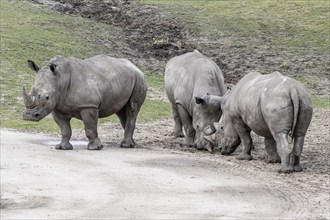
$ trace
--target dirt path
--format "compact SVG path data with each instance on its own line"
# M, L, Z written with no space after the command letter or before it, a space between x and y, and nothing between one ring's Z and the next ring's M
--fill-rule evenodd
M73 151L56 151L53 146L60 139L40 134L31 134L1 129L1 219L79 219L86 218L161 219L318 219L329 219L329 173L309 173L313 168L308 167L304 172L287 175L276 173L277 165L266 165L263 161L258 159L261 149L254 152L256 159L250 162L237 161L234 157L223 157L217 154L210 154L182 148L180 144L183 139L176 139L162 134L172 127L171 119L167 119L159 123L139 124L136 134L139 145L134 149L122 149L114 142L110 141L109 134L105 134L109 127L102 127L101 137L106 145L104 149L96 152L86 150L86 142L78 137L82 134L76 133ZM115 140L122 131L111 123L111 135Z

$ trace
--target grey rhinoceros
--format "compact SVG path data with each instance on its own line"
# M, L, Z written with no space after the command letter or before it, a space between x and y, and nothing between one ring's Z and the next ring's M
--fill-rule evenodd
M42 68L29 59L28 63L29 67L36 72L35 84L28 95L23 85L23 97L26 108L23 114L23 120L39 121L52 112L52 116L60 128L62 137L60 144L56 145L56 149L68 150L73 148L69 141L72 133L70 121L73 117L83 121L86 135L89 140L88 147L89 150L101 150L103 146L98 137L97 126L98 118L102 118L115 114L119 117L121 124L125 131L123 139L120 144L121 147L134 147L133 136L137 115L145 99L147 90L147 85L144 78L144 74L128 60L124 59L113 58L105 55L100 55L84 60L71 57L56 56L50 60L46 66Z
M204 136L216 131L212 124L221 118L221 108L215 97L224 95L226 91L223 74L218 66L213 61L196 50L173 58L166 64L165 79L165 87L168 98L172 106L175 125L173 135L177 137L183 136L182 127L184 127L185 135L185 143L189 146L195 146L200 149L204 148L210 151L212 151L210 144L204 140Z
M210 136L204 137L213 144L217 144L224 155L233 153L242 141L243 149L237 159L246 160L251 160L252 139L250 134L251 130L264 138L265 147L267 154L266 161L270 163L281 162L281 168L278 172L298 172L303 170L300 164L300 157L303 147L305 135L311 121L313 109L310 95L305 87L297 81L291 78L284 76L277 72L267 75L262 75L256 72L252 72L243 77L237 84L230 93L219 99L221 103L223 114L220 120L219 126L214 139L210 139ZM293 138L293 145L290 143Z

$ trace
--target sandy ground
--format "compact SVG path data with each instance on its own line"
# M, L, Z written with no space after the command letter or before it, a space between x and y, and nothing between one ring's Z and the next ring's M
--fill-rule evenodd
M106 147L100 151L86 151L86 140L82 130L74 130L74 151L56 151L54 145L59 142L59 138L40 134L31 134L1 129L1 219L151 219L329 219L330 206L329 167L329 125L328 121L329 111L316 110L305 145L302 160L304 171L287 175L277 173L280 164L266 164L263 159L265 154L261 138L254 136L256 149L253 153L255 159L249 162L236 160L235 155L228 157L183 147L183 139L175 139L168 135L172 129L173 123L170 118L155 122L143 124L138 123L135 138L138 145L133 149L122 149L118 147L123 132L118 123L110 123L100 128L100 137Z

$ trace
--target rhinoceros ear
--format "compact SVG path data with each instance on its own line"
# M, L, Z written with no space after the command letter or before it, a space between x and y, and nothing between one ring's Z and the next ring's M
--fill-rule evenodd
M41 69L40 68L34 61L30 60L26 61L28 62L28 66L34 71L37 72Z
M50 64L50 70L54 73L52 74L56 75L56 71L55 73L56 67L58 65L54 64Z

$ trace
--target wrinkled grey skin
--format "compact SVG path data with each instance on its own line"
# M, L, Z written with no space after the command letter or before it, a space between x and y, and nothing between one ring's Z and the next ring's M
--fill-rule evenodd
M185 143L189 146L195 146L199 149L205 148L210 151L212 151L211 145L204 139L204 135L209 135L215 132L215 128L213 127L213 123L219 120L221 116L221 109L219 104L218 97L224 95L226 91L223 75L219 67L211 60L196 50L194 52L190 52L173 58L166 64L165 79L165 87L167 95L172 106L175 125L173 135L177 137L183 137L182 126L184 127L185 135Z
M55 121L61 129L62 138L61 143L56 146L56 149L69 150L73 148L69 141L72 133L70 122L72 117L82 120L84 124L86 135L89 140L88 150L100 150L103 146L98 137L97 126L98 118L106 117L116 113L125 131L123 140L120 142L121 147L134 147L133 136L137 115L146 97L147 87L143 74L139 69L126 59L119 59L110 57L103 55L99 55L88 59L82 60L73 57L67 58L61 56L57 56L50 60L46 66L41 68L32 61L28 61L29 67L36 72L35 83L29 95L23 86L23 97L26 108L23 114L23 120L39 121L52 112L52 115Z
M295 80L284 76L277 72L267 75L263 75L254 72L243 77L237 84L228 96L223 97L222 106L223 115L220 120L218 131L216 133L216 138L223 155L232 154L241 142L243 146L242 152L237 159L246 160L251 160L252 139L250 134L251 130L263 137L267 154L266 162L270 163L281 162L281 168L278 172L299 172L303 170L300 164L300 157L303 147L305 135L311 121L313 109L310 95L307 90L302 84ZM290 143L293 138L293 145Z

